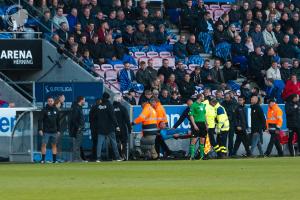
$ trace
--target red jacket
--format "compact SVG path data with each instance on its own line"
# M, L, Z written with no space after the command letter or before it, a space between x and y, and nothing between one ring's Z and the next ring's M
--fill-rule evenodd
M298 82L295 84L290 80L289 79L286 83L285 87L282 94L282 98L285 100L287 100L288 97L293 94L297 94L300 95L300 82Z

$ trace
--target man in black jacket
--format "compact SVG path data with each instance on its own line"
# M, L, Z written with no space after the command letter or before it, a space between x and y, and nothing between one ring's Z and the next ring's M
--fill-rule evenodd
M285 104L286 117L287 123L287 127L289 130L289 142L288 140L290 154L291 156L295 156L295 152L294 150L293 143L294 133L296 133L298 137L298 151L300 151L300 144L299 140L300 136L300 108L299 97L297 94L293 94L289 97L289 101Z
M252 136L251 147L251 155L254 155L254 151L256 147L257 146L259 150L260 156L263 156L262 145L262 133L266 128L266 121L264 113L260 105L259 106L258 97L256 96L252 96L251 99L251 132Z
M112 148L115 158L117 161L121 161L117 145L115 131L121 132L114 112L114 108L112 104L109 101L110 95L104 91L101 102L97 109L96 108L95 116L96 130L98 134L97 158L97 162L101 162L101 159L102 147L107 137L107 139L109 139L112 146Z
M85 99L83 96L79 96L78 98L77 96L77 101L72 104L71 110L69 134L73 139L73 153L72 158L73 162L82 162L83 160L80 155L82 139L83 135L84 125L85 127L85 122L82 108L85 103Z
M190 80L190 76L187 72L187 74L185 74L184 79L179 85L179 91L181 95L182 98L182 102L183 100L184 102L188 100L195 92L195 88L194 83Z
M97 158L97 150L98 138L98 134L96 130L96 126L94 118L95 117L95 113L97 108L100 104L101 103L101 99L97 99L95 104L91 107L89 114L89 118L91 134L92 138L92 157L95 161Z
M247 139L247 135L246 130L248 126L247 125L247 121L245 105L245 97L241 96L238 97L238 102L239 106L236 108L235 113L234 119L233 119L235 126L236 139L234 145L232 153L232 156L236 156L236 154L239 148L242 142L246 151L247 156L251 156L251 151L250 151Z
M222 106L225 108L228 118L231 123L230 122L230 127L228 137L228 145L229 155L230 157L233 153L234 138L235 126L235 112L238 105L237 105L235 101L233 101L229 93L226 93L225 96L223 103L222 101Z
M127 155L128 145L128 136L131 132L131 127L130 120L128 112L125 107L121 104L121 96L117 95L114 98L114 100L113 105L116 118L120 128L120 130L121 131L117 132L116 138L117 136L117 141L119 148L119 152L121 153L121 157L124 159L128 159Z
M45 108L42 110L42 114L38 124L38 127L39 133L42 137L42 145L41 149L42 153L42 158L41 163L45 163L45 161L46 147L49 140L50 140L52 145L52 149L53 163L56 163L57 146L56 146L58 138L60 134L60 130L59 113L58 109L54 106L54 99L50 96L47 100L47 104Z

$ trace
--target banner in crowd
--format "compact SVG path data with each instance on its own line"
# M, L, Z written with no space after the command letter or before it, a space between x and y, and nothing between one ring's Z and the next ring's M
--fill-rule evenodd
M42 67L42 40L36 39L27 40L19 39L17 40L0 40L0 70L32 70L41 69Z
M71 108L73 102L75 102L78 96L85 96L86 103L83 108L83 112L85 116L85 130L84 135L86 136L84 140L84 146L90 146L90 142L86 138L88 139L90 135L88 116L89 118L89 112L91 107L95 102L97 98L102 97L104 87L102 82L78 82L74 83L68 82L52 83L43 82L39 83L36 83L35 89L36 93L36 102L37 107L42 108L46 103L48 97L53 97L55 98L62 94L65 96L65 102L63 108L67 109Z
M186 107L187 106L181 105L183 106L164 106L166 111L169 124L169 127L173 127L173 125L177 122L180 117L181 113L183 112ZM133 120L137 118L141 112L142 110L141 106L133 106L132 114L132 118ZM247 119L249 128L251 125L251 110L250 105L246 105ZM282 130L287 129L286 124L286 119L284 105L282 104L278 106L282 109L283 113L283 123ZM188 121L187 119L177 128L183 128L187 129L191 127L190 126ZM137 132L136 133L141 132L141 126L140 124L134 126L133 132ZM268 108L268 105L262 105L262 108L266 116Z

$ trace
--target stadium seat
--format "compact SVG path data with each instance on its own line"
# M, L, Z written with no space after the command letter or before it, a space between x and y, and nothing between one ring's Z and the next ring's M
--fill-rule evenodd
M113 82L117 82L117 72L114 70L109 70L105 71L105 75L104 73L105 77L104 75L106 81Z
M208 9L207 12L209 12L211 15L212 19L214 19L214 10Z
M147 52L147 57L150 58L157 57L160 55L156 52L154 51L151 51Z
M123 69L124 69L124 65L122 64L115 64L114 66L114 70L119 71Z
M171 53L166 51L163 51L159 53L159 55L162 59L163 58L171 57Z
M216 94L217 90L212 90L212 96L216 96Z
M148 62L149 58L145 57L140 57L142 58L138 58L138 62L136 63L141 63L139 62L144 61L146 64Z
M96 64L94 64L94 70L101 70L101 69L100 65Z
M216 4L212 4L208 7L212 10L220 9L220 5Z
M144 52L135 52L134 55L134 57L138 58L142 57L146 57L146 53Z
M209 5L205 4L204 6L206 9L207 11L209 9Z
M130 67L130 69L135 70L133 71L138 70L139 67L136 65L131 64Z
M184 64L183 66L185 70L188 70L189 69L188 65Z
M156 67L161 67L162 65L162 59L160 57L151 58L153 59L153 66Z
M133 57L134 57L134 53L130 52L129 51L129 55Z
M173 57L168 57L165 59L168 59L169 63L170 68L171 67L175 67L175 58Z
M224 12L228 13L231 9L231 5L229 4L223 4L222 6L221 4L221 8L225 11Z
M102 71L113 70L113 66L109 64L103 64L102 63L101 68Z
M214 21L216 21L224 14L224 10L222 9L217 9L215 10L214 11Z
M189 67L190 70L194 71L196 67L199 67L199 65L195 64L190 64Z

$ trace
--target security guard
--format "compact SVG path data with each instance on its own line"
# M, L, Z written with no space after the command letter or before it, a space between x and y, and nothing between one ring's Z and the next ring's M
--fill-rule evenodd
M279 156L283 156L283 152L282 147L279 140L277 136L277 134L279 134L283 121L282 119L283 113L281 109L279 107L275 102L275 100L271 99L270 98L269 103L267 115L267 119L266 121L268 132L269 132L271 136L270 141L268 145L267 149L265 153L265 156L269 156L271 153L274 145L274 143L277 150Z
M158 131L157 124L157 114L154 108L155 104L155 100L151 98L149 102L144 102L142 105L143 110L142 111L138 118L136 118L132 124L133 125L137 124L142 123L142 128L143 136L141 139L141 148L142 150L145 154L146 158L156 159L158 156L154 148L155 140Z
M206 112L206 117L207 129L209 137L210 142L213 147L215 152L218 153L220 151L219 146L216 141L214 134L215 136L216 120L216 112L213 106L210 105L209 100L212 98L208 97L203 103L207 106L205 106Z
M157 114L157 125L158 129L164 129L168 127L168 121L165 109L164 108L159 99L156 98L155 100L155 104L154 108ZM159 156L160 151L160 147L162 147L162 149L165 153L167 155L165 155L166 157L170 155L171 153L170 149L168 147L160 134L159 133L156 137L155 142L155 149Z
M211 99L210 101L210 105L214 107L216 114L216 125L217 139L219 147L220 148L215 151L217 152L219 157L222 158L226 157L227 155L227 150L226 145L227 141L227 137L230 126L228 118L226 111L224 107L220 105L216 99Z

